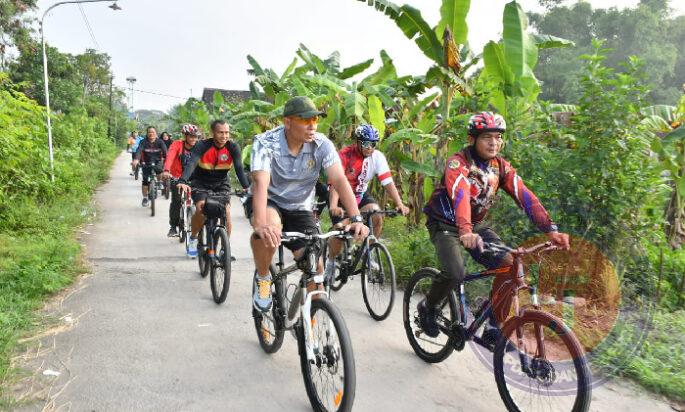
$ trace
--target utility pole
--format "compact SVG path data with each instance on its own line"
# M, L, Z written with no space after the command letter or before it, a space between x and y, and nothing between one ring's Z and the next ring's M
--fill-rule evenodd
M138 80L135 77L131 76L125 79L128 83L129 87L129 103L128 101L129 111L131 116L133 119L133 87L134 83Z
M108 137L112 139L115 143L116 141L112 133L112 126L113 104L113 80L114 76L112 74L110 77L109 104L109 108L108 127Z

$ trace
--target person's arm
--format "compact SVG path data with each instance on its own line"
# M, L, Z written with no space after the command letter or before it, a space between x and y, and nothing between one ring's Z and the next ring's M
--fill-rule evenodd
M360 215L355 196L347 180L340 162L335 162L326 169L327 174L333 190L337 192L348 216L352 217ZM359 240L365 237L368 233L368 228L362 223L353 223L344 228L353 234L356 240Z
M336 216L342 216L343 212L343 209L339 207L339 196L336 190L331 186L329 189L329 208L331 215Z
M378 151L373 153L378 157L378 166L377 177L381 184L388 193L399 211L405 216L408 214L409 210L403 203L398 191L394 183L390 169L386 157L380 152Z
M251 161L252 171L252 184L251 188L253 213L252 218L252 226L257 237L263 240L266 247L277 247L280 243L281 228L270 225L267 219L267 207L268 189L271 179L271 161L272 157L269 149L263 146L259 140L255 138L253 144Z
M198 163L200 159L204 153L207 146L207 142L212 145L212 141L200 141L193 147L190 154L190 158L186 166L183 171L181 178L180 178L178 183L187 184Z
M180 145L176 144L172 144L170 147L168 153L167 151L167 156L164 163L164 172L170 172L174 162L178 157L179 152L178 148L182 145L182 141Z
M243 189L247 189L250 185L243 167L241 151L238 145L233 142L229 142L228 148L233 160L236 175Z
M140 162L142 156L143 148L143 142L141 141L138 145L135 155L135 163Z
M523 181L510 164L504 160L500 159L504 164L505 175L502 187L516 203L525 212L529 219L541 232L546 233L549 239L556 245L564 249L569 249L569 237L567 234L558 232L558 227L551 219L548 213L534 193L526 187Z

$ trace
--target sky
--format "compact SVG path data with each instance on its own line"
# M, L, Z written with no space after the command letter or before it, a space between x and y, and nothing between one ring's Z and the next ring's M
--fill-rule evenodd
M374 57L374 68L380 62L379 51L384 48L393 59L400 75L424 74L431 63L387 16L356 0L118 0L119 12L108 8L111 2L85 3L81 7L92 30L91 36L78 5L68 4L56 7L45 17L45 36L48 43L64 52L80 54L90 47L110 55L116 86L127 88L126 78L135 77L133 109L167 110L190 97L200 98L204 87L240 90L247 90L249 82L247 55L252 55L261 65L281 73L292 60L300 42L322 58L337 50L341 53L341 66L346 67ZM469 27L469 42L474 50L480 50L487 41L500 39L502 31L502 13L507 0L472 0L467 20ZM398 4L409 4L421 10L425 20L432 26L437 25L441 0L394 0ZM590 0L595 8L635 6L639 0ZM524 11L537 11L537 0L520 0ZM38 16L58 0L39 0ZM685 14L685 2L670 1L677 14Z

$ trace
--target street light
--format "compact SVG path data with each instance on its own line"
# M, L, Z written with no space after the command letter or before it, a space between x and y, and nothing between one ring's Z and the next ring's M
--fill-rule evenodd
M64 1L56 3L51 6L46 10L41 18L40 23L41 40L42 44L43 60L44 83L46 104L49 153L51 172L51 179L54 183L54 160L52 140L51 122L50 111L49 94L46 47L44 37L44 19L49 11L60 5L66 4L89 3L111 1L113 0L74 0L70 1ZM117 4L115 0L114 3L109 7L115 10L122 10Z

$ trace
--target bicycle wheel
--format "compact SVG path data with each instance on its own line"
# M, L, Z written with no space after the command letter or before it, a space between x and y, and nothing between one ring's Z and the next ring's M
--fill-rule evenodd
M343 284L341 277L341 269L342 265L341 264L342 258L340 253L335 259L335 268L334 273L332 277L332 281L330 283L330 289L337 292L342 288ZM321 256L326 259L328 258L328 242L324 242L324 247Z
M403 301L403 317L405 331L410 344L417 356L429 363L437 363L443 361L452 353L455 339L445 333L445 327L452 324L457 317L457 305L454 293L450 292L439 306L438 324L440 325L440 334L434 338L425 335L419 324L417 305L423 300L430 289L435 278L441 275L439 271L433 268L422 268L412 275L405 289Z
M227 294L230 286L231 266L231 250L228 236L226 230L222 227L218 227L214 232L214 251L216 259L211 265L210 285L215 303L220 304L226 300Z
M200 273L201 277L206 277L209 273L210 269L206 254L206 246L208 242L208 237L206 231L206 226L203 226L201 230L198 235L197 244L197 254Z
M548 313L535 310L527 310L523 316L512 318L504 324L501 335L494 350L494 373L500 395L508 411L532 411L545 410L583 412L588 410L591 398L590 374L584 352L578 340L570 329L559 319Z
M314 411L320 412L327 411L351 411L354 401L356 385L355 362L348 330L340 311L329 299L321 298L312 301L311 312L312 342L305 334L301 319L298 323L298 343L301 367L307 394ZM306 348L307 341L314 351L315 360L311 362L307 359Z
M152 180L149 187L149 196L150 202L151 216L154 217L155 215L155 208L156 188L156 181Z
M361 277L362 283L362 291L364 302L371 317L378 321L386 319L391 313L395 297L396 281L396 277L393 263L390 255L387 249L383 244L377 242L370 245L368 252L369 256L370 267L366 267L366 263Z
M262 312L253 307L253 316L255 327L260 345L265 352L269 354L277 352L280 348L283 342L284 334L281 315L285 309L282 309L284 292L282 280L276 280L275 272L272 266L270 270L273 281L272 284L272 291L273 303L271 311L267 313ZM254 284L253 286L253 295L254 293Z
M139 175L139 166L136 166L134 172L134 180L136 180L137 182Z

